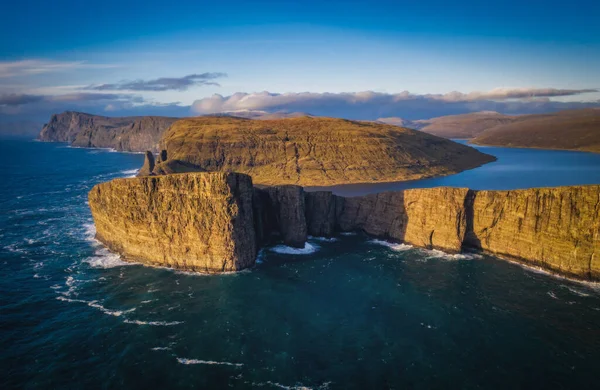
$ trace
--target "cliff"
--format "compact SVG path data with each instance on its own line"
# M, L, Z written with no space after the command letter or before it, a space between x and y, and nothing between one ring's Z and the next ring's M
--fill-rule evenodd
M600 109L590 109L560 111L556 113L540 115L527 115L515 117L513 121L489 128L477 135L471 142L475 144L482 145L533 148L574 150L600 153Z
M465 241L465 245L496 255L515 259L551 270L561 274L588 279L600 280L600 185L544 188L510 191L476 191L468 201L472 206L469 230Z
M207 173L127 179L118 179L97 185L89 192L89 202L96 227L96 238L125 259L156 266L162 266L209 273L236 271L253 265L257 251L254 231L252 202L253 190L251 180L247 175L231 173Z
M151 116L137 117L106 117L69 111L61 114L52 115L51 119L42 129L38 137L41 141L60 142L67 142L74 146L85 147L113 148L119 151L143 152L147 150L158 151L158 145L160 138L164 132L178 118L156 117Z
M322 186L349 183L397 181L451 174L482 165L496 159L472 148L420 132L389 125L329 118L304 117L272 120L252 120L228 117L200 117L180 120L173 124L162 137L161 146L166 152L168 160L155 166L154 174L187 172L191 170L202 171L232 171L251 175L255 184L268 185L292 184L305 186L312 185Z
M151 264L207 272L218 272L238 270L253 265L258 247L268 244L274 238L291 246L302 247L308 235L331 236L340 231L362 231L371 236L454 253L469 249L542 267L557 273L583 279L600 280L600 185L504 191L477 191L461 188L444 188L415 189L344 198L325 191L305 193L302 187L290 185L253 189L250 177L244 174L222 173L194 173L116 180L95 186L90 193L89 202L97 228L97 238L125 258Z

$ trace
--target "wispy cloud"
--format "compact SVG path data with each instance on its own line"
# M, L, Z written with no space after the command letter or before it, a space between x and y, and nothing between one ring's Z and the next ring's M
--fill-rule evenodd
M195 86L205 86L209 85L216 86L221 86L213 80L226 77L227 73L215 72L207 72L199 74L193 74L181 77L166 77L150 80L144 80L124 81L117 83L108 84L92 85L82 88L87 90L110 91L126 90L129 91L167 91L172 90L183 91Z
M76 69L89 68L93 69L112 68L117 67L117 65L109 64L95 64L84 61L59 61L39 59L26 59L28 60L10 61L0 61L0 78L34 75L47 73L60 72Z

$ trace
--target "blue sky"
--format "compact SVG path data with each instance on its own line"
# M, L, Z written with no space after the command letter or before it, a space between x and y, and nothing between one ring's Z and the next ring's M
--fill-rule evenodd
M223 109L312 109L314 114L349 116L403 116L411 119L490 108L511 113L547 111L598 104L600 83L600 2L590 1L381 1L304 1L300 2L238 1L218 2L180 1L170 3L150 1L88 1L15 1L5 5L0 21L0 34L10 39L0 39L0 115L3 120L34 116L41 118L56 110L74 109L107 115L144 114L187 115L207 113L201 106L216 111ZM129 90L132 81L177 83L182 77L207 73L227 75L197 81L184 87L139 87ZM323 94L355 93L365 91L377 92L377 101L361 95L322 98ZM284 98L269 99L269 104L255 93L266 91L273 95L288 93ZM221 104L204 104L215 93L223 97ZM243 99L228 98L239 92L249 94ZM472 98L448 96L454 90ZM502 88L506 94L489 94L484 93ZM404 91L410 92L410 98L397 96ZM530 90L532 96L522 97L524 90ZM310 91L312 95L293 95Z

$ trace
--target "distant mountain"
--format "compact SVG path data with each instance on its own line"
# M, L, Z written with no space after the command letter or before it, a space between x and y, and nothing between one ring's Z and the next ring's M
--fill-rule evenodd
M516 147L554 149L563 149L595 152L600 153L600 108L592 108L588 109L560 111L552 114L536 115L526 115L514 117L509 121L487 129L474 137L470 142L480 145L486 145Z
M44 124L33 121L20 121L18 122L0 122L0 138L17 138L34 139L38 134L40 129Z
M408 120L398 117L386 117L382 118L378 118L375 122L388 124L396 126L409 128L418 129L414 121Z
M424 120L420 120L412 121L408 126L432 134L446 138L465 139L473 138L487 129L514 121L518 117L505 115L491 111L480 112L457 115L445 116Z
M56 142L68 142L74 146L87 147L113 148L120 151L130 151L139 152L149 150L158 151L158 143L162 134L177 118L148 116L132 117L107 117L69 111L61 114L56 114L51 117L50 122L43 127L38 138L43 141Z

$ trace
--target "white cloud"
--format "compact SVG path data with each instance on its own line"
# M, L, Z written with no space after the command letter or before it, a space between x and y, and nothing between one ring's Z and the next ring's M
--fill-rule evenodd
M468 93L454 92L443 94L415 94L405 91L395 94L368 91L341 93L314 93L308 92L279 94L266 92L254 93L236 93L230 96L224 96L217 94L195 101L192 106L192 113L205 114L245 110L288 111L302 111L317 115L336 116L354 119L372 119L384 116L399 116L415 119L431 118L435 116L484 110L516 113L552 111L564 108L575 108L598 104L599 101L562 103L554 101L550 98L565 96L576 96L587 93L599 92L595 89L517 88L500 88L485 92L472 92Z

